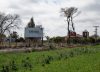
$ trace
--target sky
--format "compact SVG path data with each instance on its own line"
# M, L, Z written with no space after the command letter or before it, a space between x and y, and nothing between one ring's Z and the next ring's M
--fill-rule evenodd
M19 14L22 21L21 26L21 28L17 30L19 35L23 37L24 37L24 29L32 16L34 19L35 24L38 25L42 25L44 29L44 35L47 36L53 37L54 36L66 36L67 34L67 23L65 18L62 14L61 12L61 8L70 7L75 7L79 9L77 10L81 12L78 16L74 18L75 29L77 33L82 35L82 33L84 30L88 30L90 33L90 35L93 35L94 33L94 27L92 27L96 25L100 26L100 2L99 2L100 0L0 0L0 12L8 13L13 14ZM98 28L99 29L98 31L99 36L100 34L100 28Z

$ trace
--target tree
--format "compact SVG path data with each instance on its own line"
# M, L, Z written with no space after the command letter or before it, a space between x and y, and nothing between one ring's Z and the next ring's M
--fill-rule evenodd
M4 34L0 34L0 38L5 38L7 36Z
M18 39L18 33L16 31L12 31L14 32L10 34L10 37L16 39L14 40Z
M50 37L49 36L45 36L47 40L49 46L50 41Z
M0 44L2 40L1 41L1 37L2 39L6 38L6 35L4 34L0 34ZM0 45L3 45L3 41L2 44Z
M68 29L68 37L70 41L70 29L71 31L70 26L71 25L73 31L75 32L74 21L73 23L73 18L77 16L80 12L78 12L78 9L74 7L71 7L67 8L61 8L61 13L62 11L64 15L67 19Z
M17 32L15 31L14 31L10 34L9 39L9 47L11 42L15 42L16 43L16 47L17 45L18 39L19 37Z
M18 42L25 42L25 39L23 37L19 37L21 38L18 38Z
M15 14L10 14L0 13L0 34L3 35L6 33L10 33L13 28L19 28L19 24L21 21L19 15ZM0 40L2 43L3 40L1 36Z

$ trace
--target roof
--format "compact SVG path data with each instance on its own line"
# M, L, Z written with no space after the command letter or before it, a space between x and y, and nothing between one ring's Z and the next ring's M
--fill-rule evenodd
M82 31L85 32L89 32L86 30Z

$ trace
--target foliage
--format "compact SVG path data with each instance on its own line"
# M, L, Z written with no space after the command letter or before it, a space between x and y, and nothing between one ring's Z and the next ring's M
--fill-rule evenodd
M96 39L92 37L85 38L83 37L81 38L70 38L70 42L70 43L77 44L86 44L84 45L93 44L91 45L96 44L100 44L100 38ZM68 41L69 41L69 39L67 40ZM68 43L69 42L67 42L67 43Z
M11 72L9 70L9 66L2 66L2 68L1 72Z
M5 38L7 36L4 34L0 34L1 39L2 38Z
M22 60L22 66L26 69L32 70L32 66L31 61L28 56L25 60Z
M0 34L3 35L6 33L7 33L11 34L10 33L13 28L19 28L19 23L21 22L20 19L19 15L16 14L12 15L14 14L9 14L1 13L0 11ZM1 43L3 41L1 36L0 39Z
M63 37L61 37L57 36L59 37L54 37L49 40L53 41L55 43L64 43L65 42L65 38Z
M14 60L12 62L11 60L10 67L12 71L17 71L18 70L17 65Z
M61 8L61 12L63 13L66 18L68 29L67 27L68 31L67 29L68 33L68 39L69 37L68 41L68 44L70 44L70 31L76 32L75 31L75 29L73 19L75 17L79 14L78 12L78 8L74 7L70 7L68 8ZM76 15L75 16L75 14L76 14ZM71 26L71 27L70 28L70 26ZM70 29L71 28L73 29Z
M53 57L51 56L46 56L48 57L44 57L42 61L42 66L44 66L46 64L50 64L50 63L53 59Z
M25 42L25 39L22 37L21 37L17 39L16 42Z
M16 39L18 38L18 33L16 31L12 31L14 32L10 34L10 37Z

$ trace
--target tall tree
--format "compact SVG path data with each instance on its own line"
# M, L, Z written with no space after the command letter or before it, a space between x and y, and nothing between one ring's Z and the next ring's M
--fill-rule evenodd
M7 32L11 33L9 32L14 28L19 28L19 24L21 21L19 15L15 14L14 15L10 14L1 13L0 11L0 34L3 35ZM1 43L2 41L2 36L0 39Z
M71 31L70 26L71 25L72 31L76 32L75 31L74 22L73 23L73 18L77 16L80 12L78 12L78 9L74 7L71 7L67 8L61 8L61 13L62 11L64 15L67 19L68 29L68 37L70 41L70 29Z

